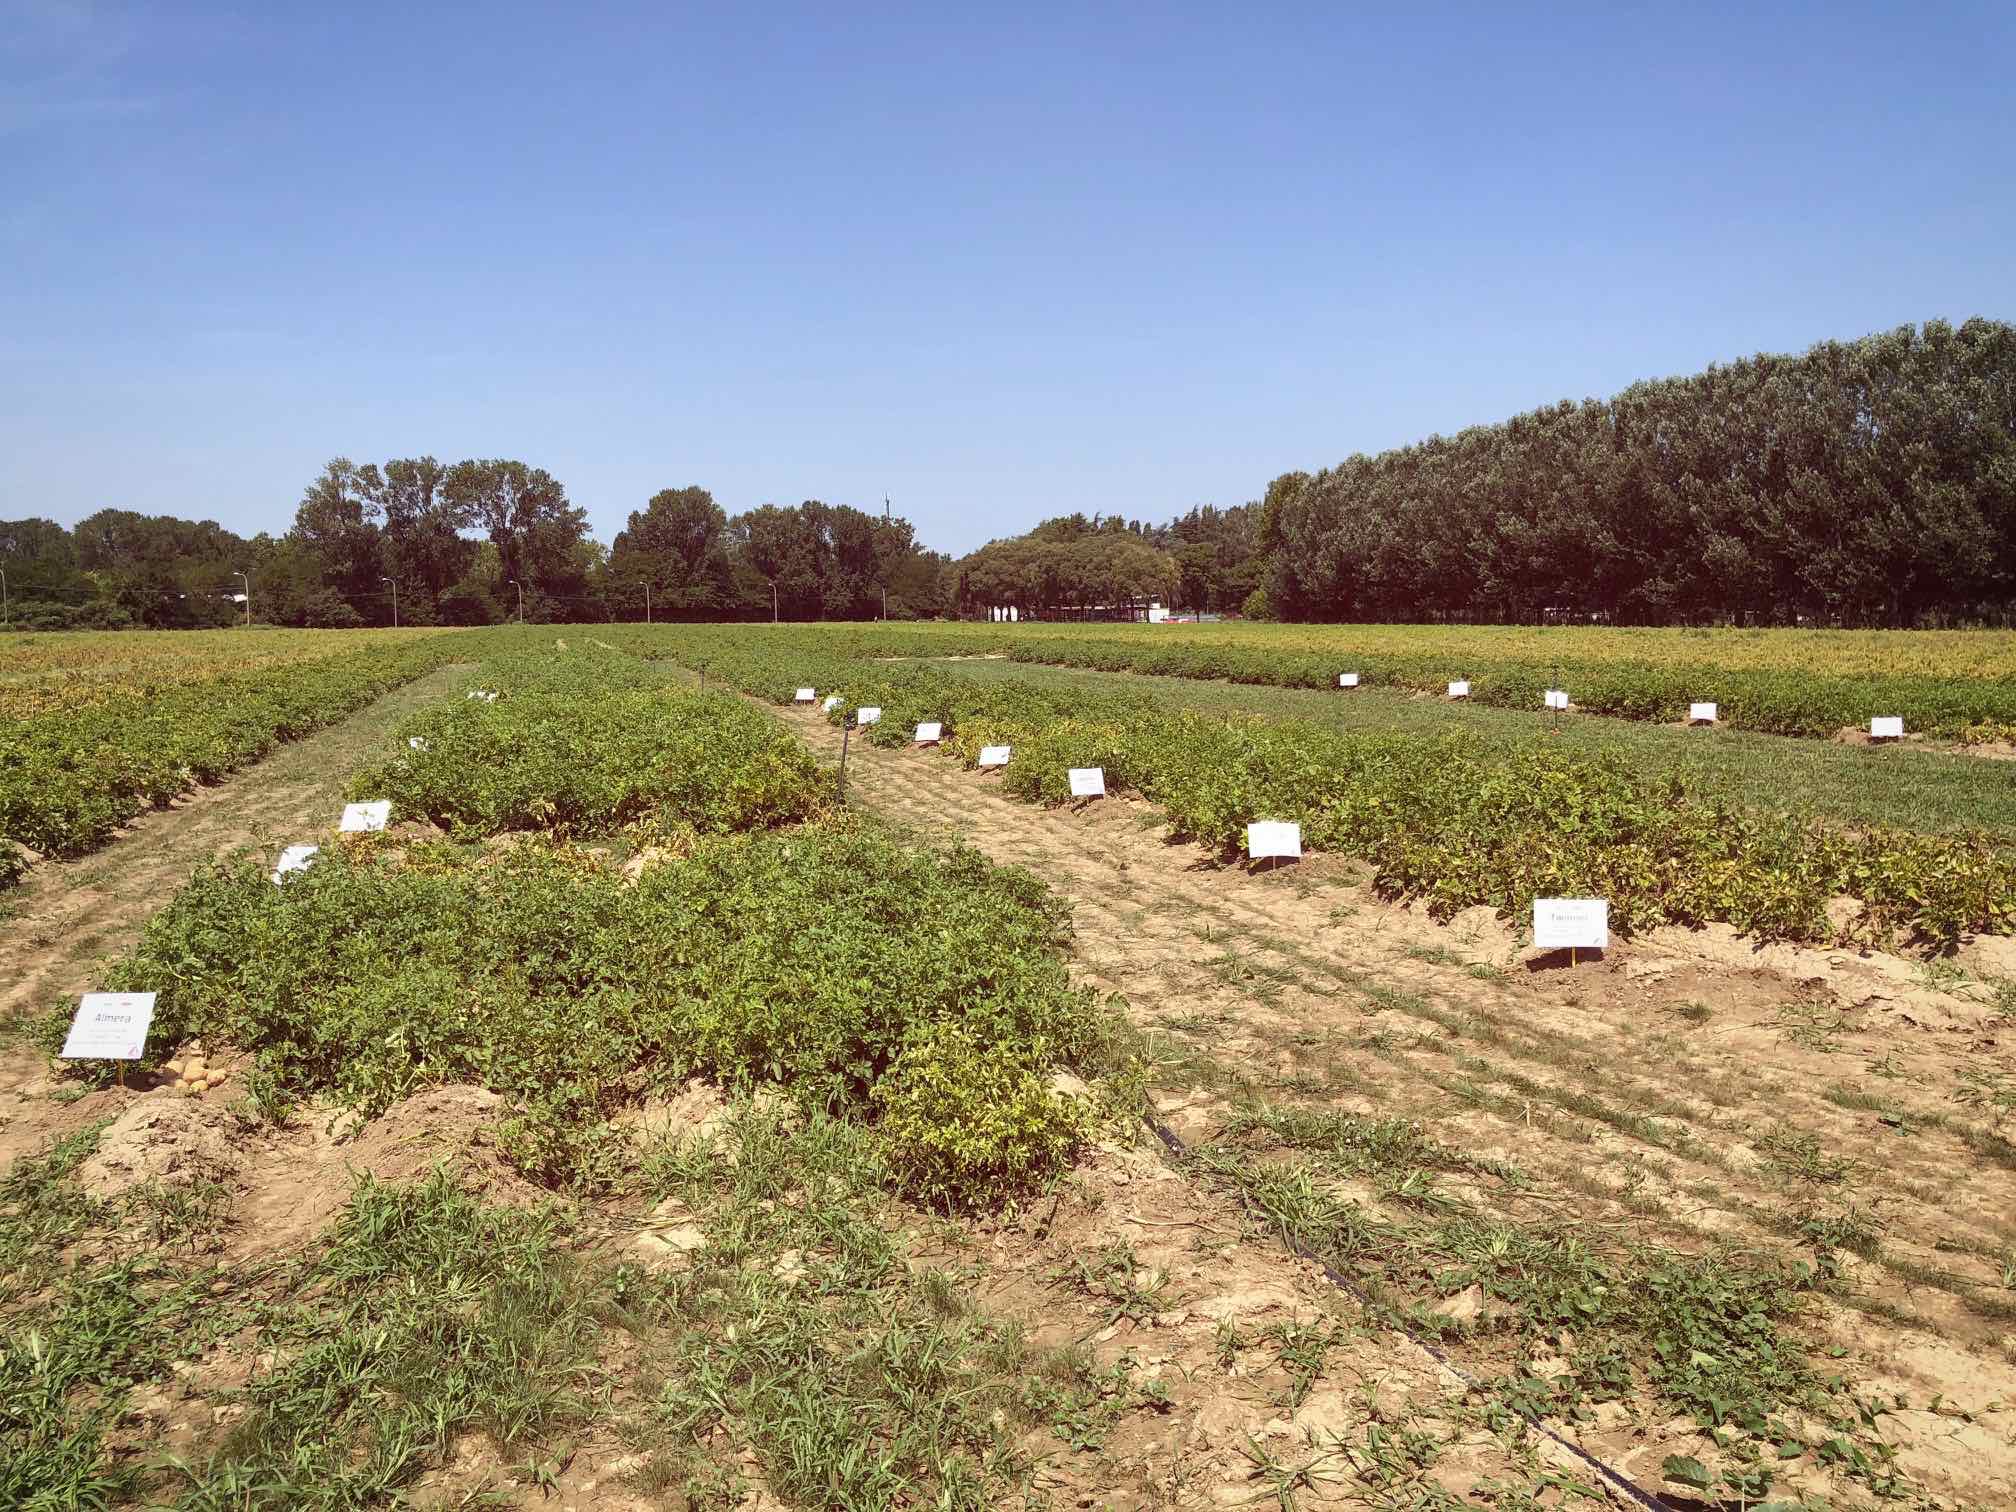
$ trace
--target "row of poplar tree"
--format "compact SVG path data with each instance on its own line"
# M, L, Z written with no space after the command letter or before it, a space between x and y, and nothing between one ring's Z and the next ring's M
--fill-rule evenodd
M1800 356L1757 356L1687 377L1640 383L1609 399L1562 404L1374 456L1354 456L1330 470L1275 479L1259 513L1272 609L1285 619L1333 621L1468 620L1523 623L1562 613L1620 623L1666 624L1726 620L1889 626L2009 622L2016 613L2016 326L1977 318L1957 327L1941 322L1815 347Z

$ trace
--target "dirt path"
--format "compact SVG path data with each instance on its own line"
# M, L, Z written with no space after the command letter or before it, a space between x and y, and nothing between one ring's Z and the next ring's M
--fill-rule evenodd
M382 747L395 723L445 694L468 669L452 665L395 691L349 718L274 751L269 757L217 786L199 789L166 809L144 813L124 828L110 845L84 858L38 864L13 894L0 901L10 912L0 920L0 1027L91 986L96 964L135 941L144 923L200 863L243 846L278 846L333 828L347 779L366 757Z
M1516 1224L1671 1251L1809 1257L1815 1225L1835 1237L1844 1278L1802 1330L1822 1349L1843 1349L1868 1389L1904 1394L1913 1409L1883 1419L1915 1478L1964 1504L2016 1503L2015 1224L2006 1199L2016 1175L2007 1100L2016 1083L2016 1025L1979 991L1890 956L1754 947L1725 930L1659 930L1576 967L1529 951L1484 909L1443 924L1376 898L1354 864L1329 856L1263 875L1221 865L1192 846L1170 844L1158 810L1130 799L1048 811L1006 796L999 783L934 752L852 746L848 767L854 800L929 834L959 834L998 861L1025 864L1073 903L1081 967L1097 986L1119 992L1165 1057L1158 1102L1186 1140L1216 1138L1240 1096L1414 1122L1457 1150L1519 1167L1523 1182L1444 1181L1444 1195ZM1690 1424L1605 1423L1583 1441L1652 1486L1664 1455L1689 1453ZM822 754L836 753L840 735L818 715L784 714Z

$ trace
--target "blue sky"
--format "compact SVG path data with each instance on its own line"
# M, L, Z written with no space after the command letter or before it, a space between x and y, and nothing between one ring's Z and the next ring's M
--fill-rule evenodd
M558 474L605 541L657 487L702 483L730 510L809 497L876 507L885 492L931 544L958 552L1073 508L1151 518L1258 497L1270 476L1731 358L1938 317L2016 316L2016 5L1588 7L375 5L0 2L0 515L75 519L108 505L284 530L303 486L329 456L517 456Z

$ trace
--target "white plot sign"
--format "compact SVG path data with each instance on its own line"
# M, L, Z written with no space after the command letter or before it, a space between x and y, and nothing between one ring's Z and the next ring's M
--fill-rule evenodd
M389 821L390 799L347 804L342 813L339 830L348 833L374 832L385 830Z
M1540 898L1535 900L1533 910L1534 946L1544 949L1608 949L1609 940L1607 899Z
M1545 705L1548 709L1566 711L1569 707L1569 696L1565 690L1547 690L1544 695Z
M1338 687L1343 688L1357 688L1360 684L1360 674L1353 672L1349 673L1340 673L1338 677Z
M1902 739L1904 735L1904 722L1901 716L1873 717L1870 724L1870 735L1872 739Z
M1690 723L1715 723L1718 719L1718 704L1714 702L1690 702L1688 718Z
M282 884L289 873L306 871L321 848L317 844L286 846L279 858L271 879L278 885Z
M915 730L914 741L918 744L930 744L939 742L942 738L942 722L920 722Z
M838 695L829 695L822 703L822 712L830 713L841 705L844 700Z
M65 1059L137 1060L141 1058L156 1004L156 993L84 993L59 1056Z
M810 703L816 701L816 689L809 687L798 687L794 696L794 703Z
M1103 768L1068 769L1070 796L1081 798L1104 796L1106 792Z
M1012 748L1007 745L983 746L978 755L977 765L982 768L1003 767L1009 763Z
M1279 858L1300 859L1302 853L1299 823L1271 821L1251 822L1247 828L1247 846L1249 857L1255 860L1273 857Z
M1447 696L1453 699L1460 698L1466 698L1470 696L1470 684L1468 680L1456 680L1447 684Z
M412 736L408 740L409 748L424 753L430 749L429 744L424 737Z
M494 703L499 695L496 691L478 690L472 690L466 697L471 700L479 700L488 703Z
M866 706L857 709L857 727L863 727L880 722L882 711L879 706Z

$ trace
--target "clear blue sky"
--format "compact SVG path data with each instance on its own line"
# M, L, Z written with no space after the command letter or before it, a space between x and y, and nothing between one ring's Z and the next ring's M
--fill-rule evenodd
M870 507L887 492L929 543L958 552L1073 508L1149 518L1257 497L1270 476L1727 359L1937 317L2016 314L2016 6L1108 6L196 4L0 0L0 514L74 520L105 505L215 519L240 532L286 528L303 485L329 456L517 456L558 474L605 541L655 488L700 482L730 510L812 497Z

